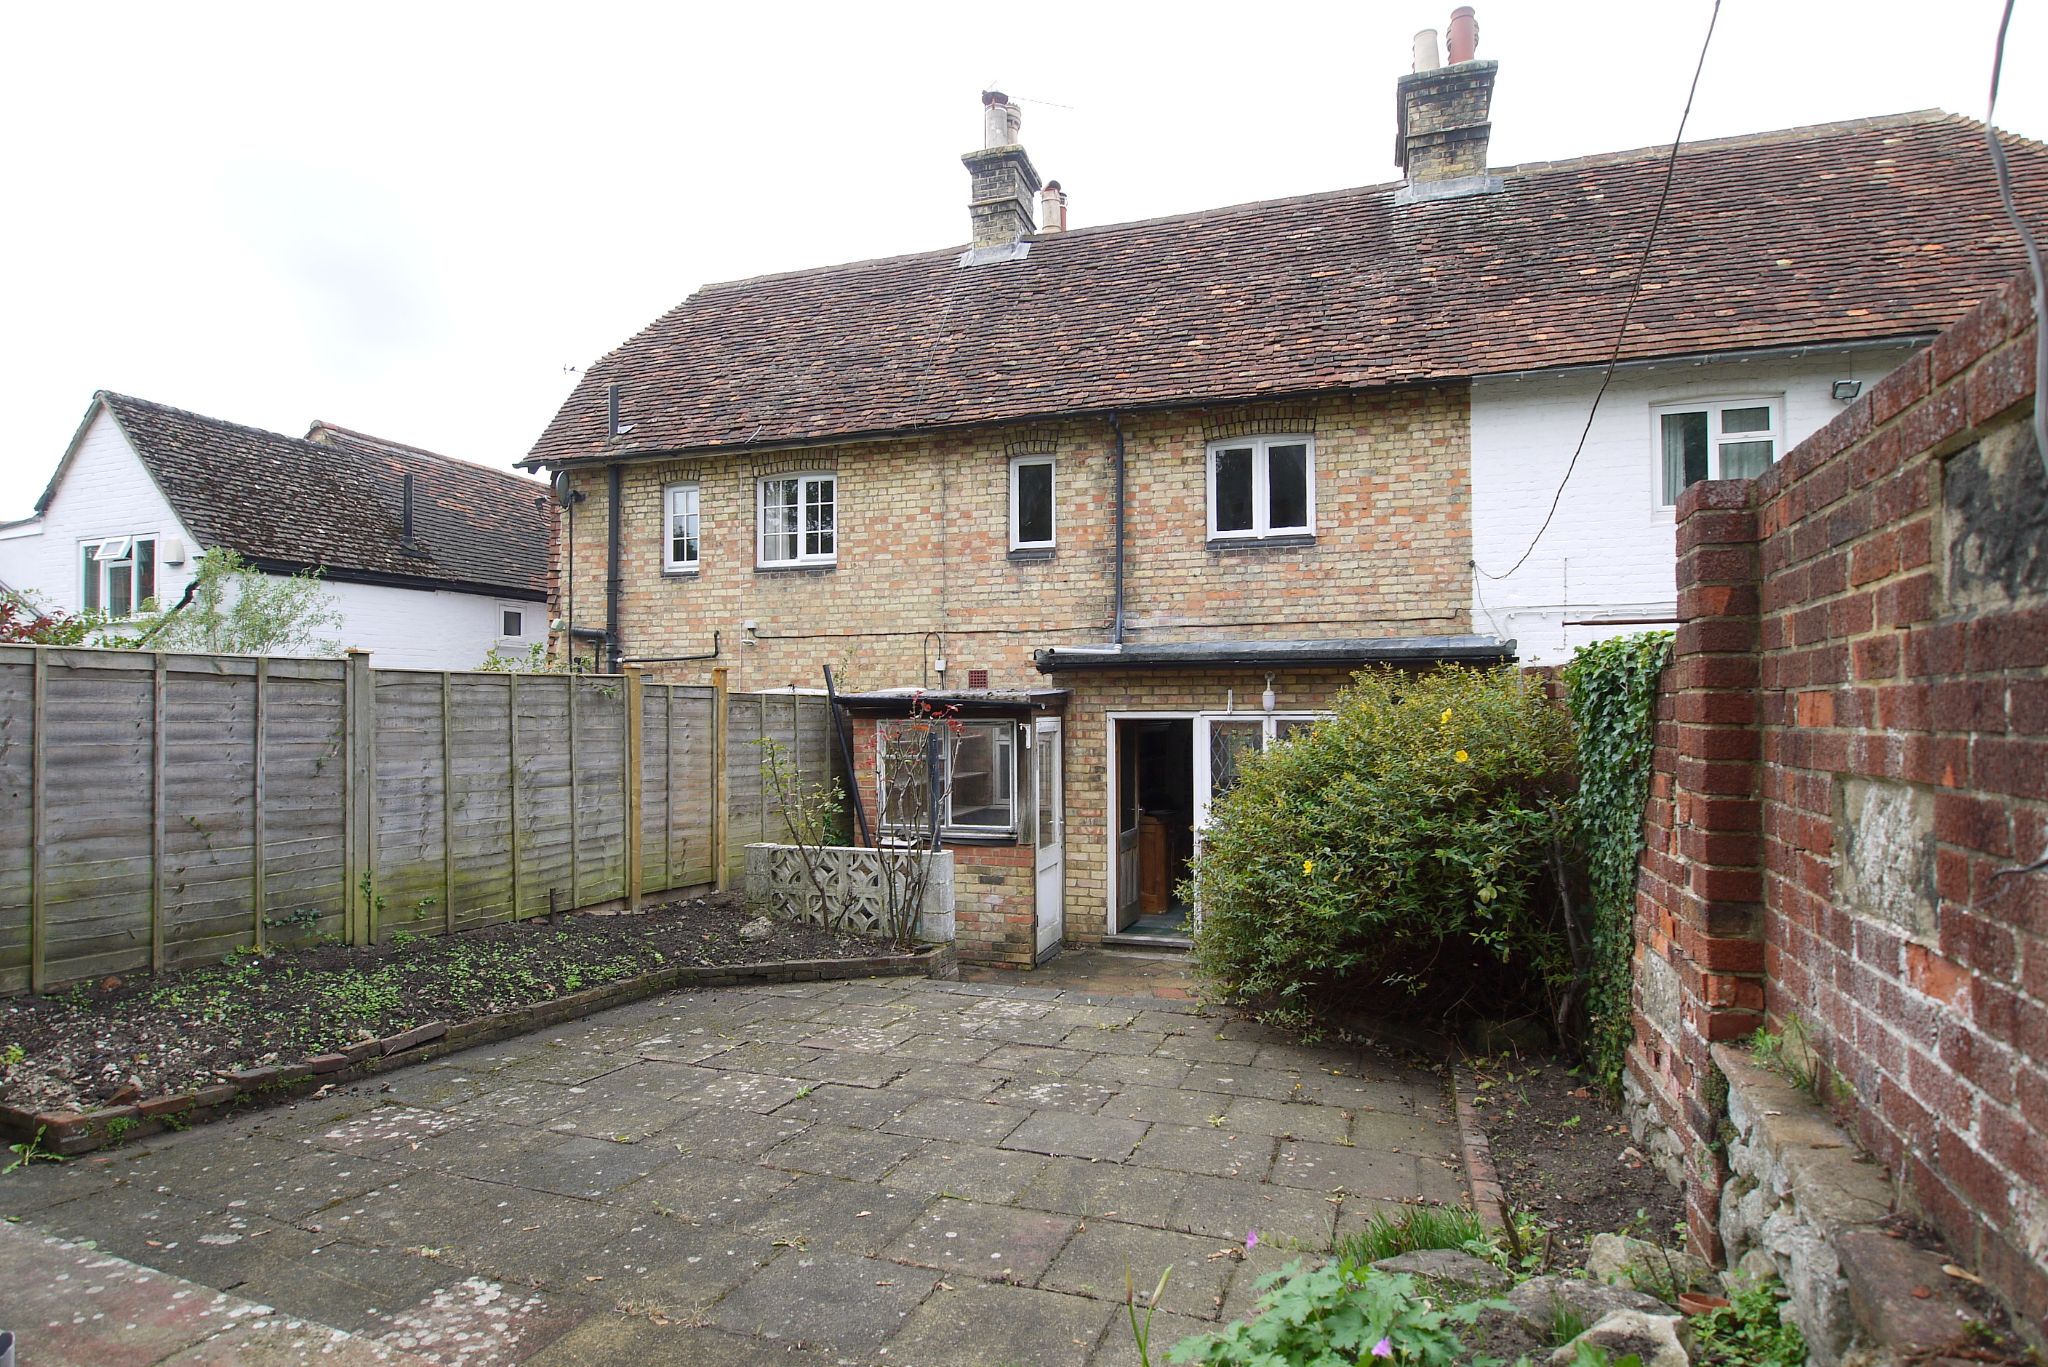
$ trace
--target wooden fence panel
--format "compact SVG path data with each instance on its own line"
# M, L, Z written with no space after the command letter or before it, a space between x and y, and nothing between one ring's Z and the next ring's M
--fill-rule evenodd
M663 803L658 809L649 798L649 816L663 824L646 839L647 849L660 848L668 871L661 883L648 882L648 888L674 889L704 885L714 881L711 807L713 783L713 693L708 687L669 686L661 690L668 696L661 724L668 736L662 785ZM646 730L656 729L651 718Z
M457 675L451 681L451 710L455 888L451 904L455 928L462 931L513 919L514 818L511 707L514 675ZM519 736L522 749L538 742L530 733Z
M444 928L446 886L445 805L441 674L428 672L374 671L375 719L374 771L376 824L374 884L380 939L397 930L412 934L432 933Z
M172 965L221 956L250 941L255 890L253 769L255 752L255 661L176 657L170 661L164 708L163 774L166 797L164 862L166 962ZM68 747L53 729L53 755L62 755Z
M264 744L263 859L267 940L288 944L342 935L346 892L343 834L345 779L344 691L340 666L272 659L266 686Z
M152 673L145 669L101 669L69 652L47 666L43 712L47 745L42 764L42 869L43 955L46 977L85 977L125 970L138 950L146 952L150 942L151 860Z
M568 734L570 695L565 676L526 676L519 680L518 728L522 739L515 796L518 806L520 900L516 915L523 918L571 906L569 890L574 872L573 805L570 797L572 750L559 739Z
M33 771L33 649L0 647L0 993L14 993L28 989L33 827L32 785Z
M626 819L626 750L624 684L620 678L573 678L577 699L571 747L575 760L574 818L576 823L576 882L561 904L565 906L593 905L627 896L625 823Z

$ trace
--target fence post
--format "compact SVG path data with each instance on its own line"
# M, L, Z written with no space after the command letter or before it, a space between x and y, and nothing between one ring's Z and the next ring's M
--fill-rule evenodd
M164 727L167 686L167 661L162 651L153 654L152 689L151 792L151 844L150 949L152 974L161 974L165 967L165 827L166 821L164 771L166 754Z
M511 920L516 922L521 918L522 892L519 793L520 770L518 713L520 675L517 671L507 674L508 708L507 754L509 767L508 790L508 843L511 879Z
M578 676L573 670L565 676L567 722L566 726L568 797L570 884L567 910L574 910L582 905L580 898L580 845L581 817L578 787L578 738L576 701Z
M265 766L266 698L270 661L268 656L261 656L255 662L253 709L251 890L252 894L252 943L259 952L265 944L264 921L266 910L265 867Z
M442 808L444 934L453 935L456 927L454 907L455 877L454 839L455 835L454 792L452 673L443 670L440 688Z
M637 912L641 909L643 886L643 816L644 676L641 666L626 664L624 693L625 717L624 745L625 755L625 818L626 893L629 910Z
M33 655L32 694L31 779L30 922L29 926L30 990L40 995L45 989L45 886L47 871L46 735L47 649L38 647Z
M347 760L345 772L344 837L346 852L346 939L352 946L374 943L374 855L372 838L374 763L374 683L368 651L352 648L346 652L344 742Z
M663 890L674 888L677 882L675 871L674 850L675 741L674 714L675 685L669 684L664 687L664 709L663 726L664 748L663 803L664 830L663 835Z
M728 669L721 666L712 669L712 747L711 838L715 891L724 892L728 886L727 858L728 730Z

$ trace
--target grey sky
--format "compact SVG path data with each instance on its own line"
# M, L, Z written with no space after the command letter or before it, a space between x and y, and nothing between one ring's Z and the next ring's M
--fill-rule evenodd
M992 81L1024 103L1023 138L1041 172L1066 186L1077 226L1393 179L1393 81L1407 69L1413 31L1446 24L1451 0L1362 0L1347 4L955 4L922 5L82 4L12 7L2 22L0 181L11 209L0 311L0 517L25 515L98 386L290 433L318 418L499 465L521 457L581 367L704 282L962 243L968 179L958 157L979 141L978 91ZM1706 137L1933 106L1981 117L1999 0L1726 1L1689 134ZM1500 61L1492 160L1502 165L1668 142L1710 9L1708 0L1495 0L1478 4L1482 56ZM2000 123L2033 137L2048 133L2048 82L2038 78L2048 22L2025 3L2013 27Z

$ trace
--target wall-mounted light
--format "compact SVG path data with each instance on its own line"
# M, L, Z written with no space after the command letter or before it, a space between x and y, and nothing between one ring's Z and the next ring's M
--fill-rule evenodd
M1858 397L1862 388L1862 382L1851 380L1836 380L1831 387L1832 397L1839 402L1850 402Z
M1263 711L1270 714L1275 710L1277 698L1273 685L1273 676L1267 675L1265 682L1265 686L1262 696Z

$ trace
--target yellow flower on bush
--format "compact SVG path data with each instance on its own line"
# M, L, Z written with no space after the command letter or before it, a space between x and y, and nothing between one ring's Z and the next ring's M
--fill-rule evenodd
M1312 860L1304 859L1302 867L1304 875L1310 875L1313 873L1314 865Z
M1453 710L1447 707L1442 713L1440 719L1440 724L1447 726L1451 721L1453 714Z
M1456 750L1453 757L1456 762L1460 764L1465 764L1469 763L1469 757L1468 752L1463 749Z

